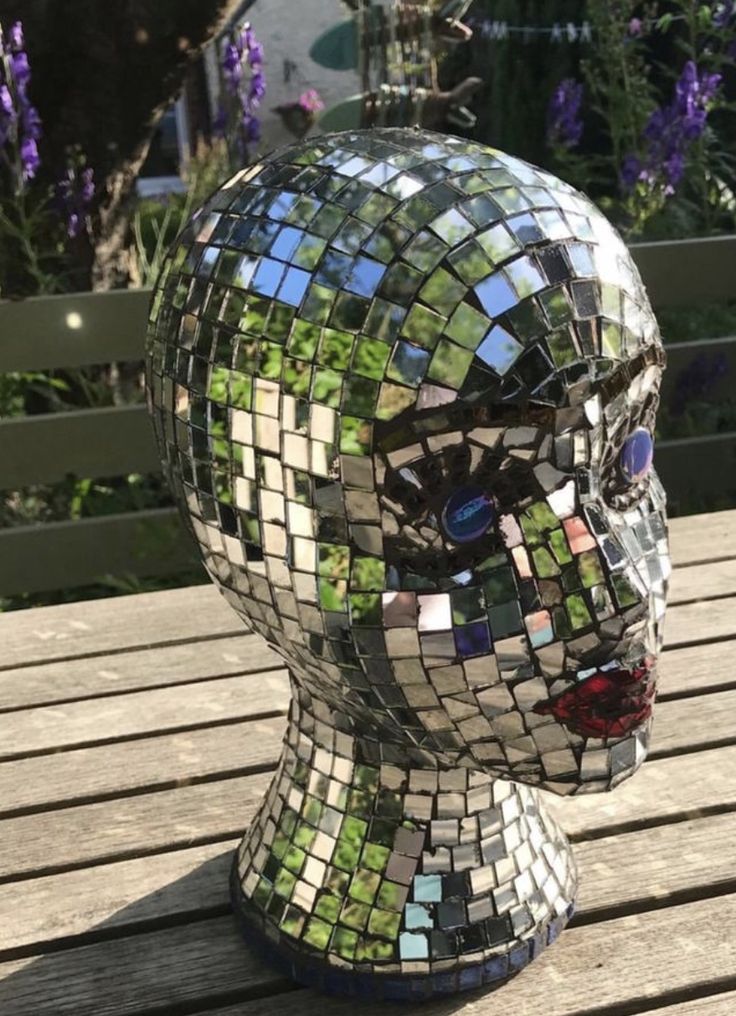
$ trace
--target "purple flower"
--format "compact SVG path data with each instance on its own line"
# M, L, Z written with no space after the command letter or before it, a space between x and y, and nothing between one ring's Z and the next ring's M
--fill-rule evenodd
M14 79L19 90L24 90L27 86L30 80L31 72L28 57L25 51L20 51L12 53L11 60L11 65Z
M672 103L653 111L643 131L643 153L641 157L630 154L625 158L621 168L621 181L626 190L631 190L642 181L652 190L658 190L665 195L671 195L684 177L687 151L690 145L703 134L709 110L716 96L721 83L721 75L700 72L693 61L687 61L677 82Z
M224 135L233 145L239 161L246 161L248 145L260 141L260 123L254 113L266 93L266 83L263 67L264 52L249 22L232 31L223 50L221 63L224 88L230 99L223 102L213 124L214 133Z
M22 105L23 128L26 135L37 141L40 140L42 132L42 122L36 108L29 103Z
M40 166L40 159L37 144L35 139L31 137L24 137L21 142L20 149L20 156L22 176L23 181L27 182L35 177Z
M725 0L725 2L717 3L713 12L712 19L713 26L717 29L723 29L727 27L736 10L736 2L733 0Z
M11 26L8 36L8 40L11 52L17 52L23 50L25 45L22 23L18 21Z
M11 92L6 84L2 84L0 87L0 112L5 118L14 119L16 115Z
M245 113L243 117L243 129L246 143L257 143L261 138L261 128L260 121L253 115Z
M222 61L223 76L227 87L231 94L236 94L242 78L242 69L241 54L238 49L234 44L230 43L226 46Z
M250 84L248 97L253 105L257 105L264 96L266 89L265 76L260 70L253 73Z
M629 22L627 31L629 36L635 37L641 35L643 30L643 23L641 19L634 16Z
M57 209L66 223L68 236L73 239L77 237L87 228L90 208L95 195L95 187L93 170L86 166L84 156L80 150L69 152L66 172L56 186L55 193Z
M632 154L628 154L625 158L622 165L620 174L622 182L626 189L633 189L639 179L643 169L642 163L638 157Z
M583 85L570 77L561 81L555 90L549 103L547 119L547 136L548 142L552 147L561 146L567 148L575 147L580 141L583 130L583 124L580 118L580 110L583 94Z

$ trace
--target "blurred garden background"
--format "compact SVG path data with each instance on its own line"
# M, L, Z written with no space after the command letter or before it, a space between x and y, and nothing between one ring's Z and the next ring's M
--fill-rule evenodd
M348 121L368 74L359 36L367 0L119 0L114 5L85 0L0 0L0 299L35 308L40 297L150 288L168 245L202 199L239 167L280 144ZM736 234L736 5L735 1L655 0L647 2L588 0L438 2L433 7L438 96L432 125L499 147L551 170L591 195L631 243ZM109 476L72 471L48 483L26 483L0 492L0 521L3 531L170 508L171 501L161 475L154 469ZM31 369L8 369L0 357L0 417L4 422L144 403L142 333L140 358ZM707 343L674 382L676 392L660 415L658 440L736 433L733 357ZM69 588L0 591L0 610L204 580L199 566L178 566L169 574L106 574ZM658 317L668 345L736 335L736 298L662 309ZM674 514L715 510L736 505L736 477L726 464L718 488L675 498ZM382 73L412 87L387 53ZM77 328L76 310L65 317L68 331Z

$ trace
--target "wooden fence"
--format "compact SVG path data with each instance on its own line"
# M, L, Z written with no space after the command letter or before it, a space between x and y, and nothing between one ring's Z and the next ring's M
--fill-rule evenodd
M108 575L162 576L175 573L194 563L194 555L175 509L165 508L38 525L11 527L0 533L0 595L82 586ZM0 421L0 489L11 490L59 481L69 474L93 479L159 471L160 467L145 405L127 405L31 416ZM0 374L142 360L149 296L148 290L38 298L0 304ZM707 301L736 298L736 236L634 245L632 250L656 307L690 306ZM736 436L736 432L659 442L655 464L673 501L687 501L693 494L716 495L736 485ZM668 348L669 365L663 388L663 404L672 408L682 397L692 372L717 362L719 370L707 398L733 398L736 375L736 337L672 344Z

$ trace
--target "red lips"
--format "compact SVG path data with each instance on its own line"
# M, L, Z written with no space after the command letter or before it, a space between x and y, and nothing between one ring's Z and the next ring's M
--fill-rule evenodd
M652 662L647 660L637 668L600 671L552 699L535 704L534 711L539 714L551 715L572 731L586 737L609 738L623 736L642 725L650 716L655 695L655 684Z

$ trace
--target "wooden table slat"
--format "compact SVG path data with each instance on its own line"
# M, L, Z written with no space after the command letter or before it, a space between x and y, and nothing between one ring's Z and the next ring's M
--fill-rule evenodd
M188 781L208 779L275 765L284 728L288 696L286 675L284 671L258 675L258 681L242 677L203 683L185 691L175 688L0 715L0 742L11 756L20 747L30 756L0 762L0 815L107 796L162 788ZM717 643L664 653L660 689L662 699L655 713L654 756L726 742L736 736L732 719L736 693L730 656ZM203 696L226 724L213 728L207 722L178 733L159 732L170 722L176 729L197 716ZM105 719L104 731L121 739L117 743L93 744L99 733L98 708ZM267 706L280 717L252 719ZM259 684L262 679L269 683L267 695ZM93 743L73 747L87 739Z
M223 677L234 679L233 674L259 673L258 681L247 682L252 688L268 679L260 672L271 666L278 668L283 662L258 636L246 635L241 637L192 642L187 644L52 663L0 672L0 756L14 753L4 729L16 730L15 743L25 738L25 722L43 727L57 715L68 730L74 729L74 716L84 716L92 711L99 719L95 726L111 724L111 737L115 720L129 703L134 712L136 702L148 702L147 710L161 714L165 724L169 713L184 716L186 709L194 710L196 701L212 697L205 687L195 683L224 670ZM681 646L736 638L736 596L709 601L700 601L670 607L666 621L666 650L671 652ZM62 705L39 705L26 722L19 716L3 716L2 710L37 705L35 700L44 695L44 685L56 682L60 675ZM154 687L147 690L134 687L123 697L124 683L147 681ZM77 674L83 690L80 703L74 704L73 687ZM185 678L191 685L184 696L176 687ZM218 685L225 698L230 686L224 678ZM121 697L107 694L112 683ZM102 693L97 700L92 693L96 686Z
M229 906L228 875L237 839L34 879L31 893L27 882L0 885L0 954L74 936L94 936L98 929L129 929L186 915L193 919ZM736 889L736 812L593 840L579 845L576 851L581 883L577 917L589 922L665 904L674 898L683 901ZM135 907L128 905L132 897L138 901Z
M232 919L228 916L24 959L0 964L0 1010L6 1016L126 1016L165 1006L174 1014L179 1006L205 999L208 1006L234 1002L232 993L269 993L242 1010L250 1016L300 1016L345 1014L349 1002L300 991L271 995L279 985L270 969L254 961L240 940ZM560 940L526 971L490 996L494 1016L513 1016L536 1011L543 998L545 1016L595 1016L634 1002L647 1002L675 992L696 990L709 994L724 982L724 972L736 966L736 937L724 933L732 924L736 895L729 895L567 930ZM422 1015L451 1012L464 1016L475 1011L466 1006L482 1005L475 1013L488 1012L488 995L482 1001L442 1000L422 1007ZM361 1016L381 1016L400 1008L367 1003L360 1006Z
M0 615L0 815L0 1005L3 1016L308 1016L341 1016L354 1005L295 988L248 954L228 914L226 875L230 853L261 800L277 756L287 700L286 676L275 654L245 628L215 589L205 586ZM736 682L731 665L736 630L736 511L676 520L671 527L675 567L652 755L635 778L613 793L566 799L547 796L547 803L573 840L582 875L578 923L528 971L496 993L422 1005L422 1016L515 1016L543 1011L545 1016L732 1016L736 1006L736 735ZM361 1005L363 1016L382 1016L396 1007Z

